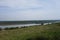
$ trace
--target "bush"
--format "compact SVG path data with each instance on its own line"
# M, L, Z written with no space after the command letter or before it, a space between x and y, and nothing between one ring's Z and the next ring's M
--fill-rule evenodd
M29 40L48 40L48 38L44 37L37 37L33 38L34 37L26 39Z
M7 27L5 28L4 29L4 30L8 30L10 28Z
M9 27L9 30L16 29L15 27L11 27L10 29Z
M20 27L15 27L17 29Z
M24 27L20 27L23 28L27 28L25 25Z
M6 27L6 28L3 29L6 30L18 29L20 27L9 27L11 28Z
M0 32L2 29L3 28L0 28Z

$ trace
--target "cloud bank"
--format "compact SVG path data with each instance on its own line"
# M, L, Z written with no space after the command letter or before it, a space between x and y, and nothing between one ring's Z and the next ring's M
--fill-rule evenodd
M60 0L0 0L0 20L49 20L60 19L60 10L59 12L60 8Z

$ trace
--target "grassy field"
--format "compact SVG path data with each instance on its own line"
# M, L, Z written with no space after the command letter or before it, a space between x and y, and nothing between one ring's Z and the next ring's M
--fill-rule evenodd
M24 28L19 28L10 30L6 30L0 31L0 40L60 40L60 23L55 23L57 24L46 25L36 26L32 26Z

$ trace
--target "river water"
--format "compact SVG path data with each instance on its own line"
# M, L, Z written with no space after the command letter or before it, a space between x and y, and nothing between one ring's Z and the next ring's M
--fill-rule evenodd
M0 25L0 28L4 28L9 27L7 28L14 27L22 27L27 26L28 27L29 26L40 25L42 24L16 24L14 25ZM49 23L44 23L44 25L47 25Z
M4 28L9 27L7 28L14 27L18 27L29 26L40 25L42 24L16 24L14 25L0 25L0 28Z

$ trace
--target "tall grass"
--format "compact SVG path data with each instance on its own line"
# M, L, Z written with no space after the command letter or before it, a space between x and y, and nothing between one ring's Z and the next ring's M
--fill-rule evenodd
M18 29L20 28L17 29L11 30L0 31L0 40L60 40L60 23L56 23L56 24L47 25L35 26L27 27L26 29L26 27Z

